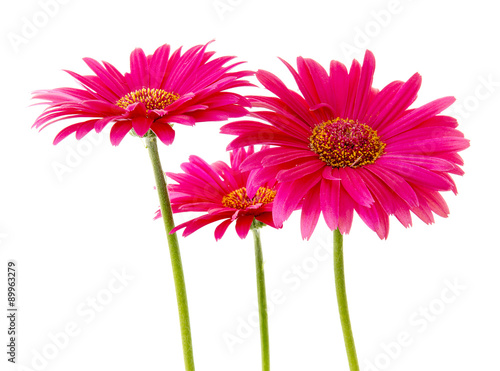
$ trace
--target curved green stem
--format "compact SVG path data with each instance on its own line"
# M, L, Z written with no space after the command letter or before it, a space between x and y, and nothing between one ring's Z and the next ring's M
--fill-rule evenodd
M195 371L194 363L188 306L186 290L179 246L176 233L170 235L170 231L174 228L173 214L169 198L165 176L161 165L155 136L149 133L145 138L146 145L152 164L160 203L160 207L167 237L169 248L177 300L185 365L185 371Z
M265 282L263 257L260 236L260 232L258 228L253 225L252 230L254 238L256 271L257 282L258 300L261 342L262 364L262 371L269 371L270 369L269 335L268 324L267 304Z
M334 232L334 267L336 291L337 298L340 317L349 366L351 371L359 371L359 366L357 358L354 340L351 326L348 308L344 273L343 250L343 237L337 228Z

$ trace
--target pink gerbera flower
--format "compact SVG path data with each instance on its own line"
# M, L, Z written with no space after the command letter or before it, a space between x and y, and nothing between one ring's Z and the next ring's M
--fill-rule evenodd
M218 241L224 234L231 223L236 222L235 229L241 239L246 237L255 219L260 222L276 228L276 224L273 222L271 210L276 193L275 181L271 180L261 183L253 196L249 197L246 190L251 180L251 171L241 171L241 163L255 152L252 145L247 151L241 147L230 154L230 167L224 162L220 161L210 165L197 156L190 156L189 161L182 164L181 168L185 173L166 173L169 177L179 184L169 184L169 194L171 198L172 209L174 213L183 212L202 212L206 214L174 227L172 233L184 228L183 236L187 236L206 225L222 220L215 230L215 237ZM155 218L162 217L159 210Z
M469 143L457 129L457 122L454 118L438 114L455 102L453 96L438 99L418 108L408 109L416 99L421 83L421 75L415 74L406 82L394 81L380 91L371 87L376 62L372 53L367 50L362 67L355 59L348 73L344 65L336 61L331 61L329 74L314 60L298 57L298 71L283 61L293 75L302 95L291 90L273 74L261 70L257 72L257 79L277 97L254 96L249 98L253 106L266 109L250 114L266 122L242 121L225 125L221 132L240 136L229 145L228 149L254 144L275 145L256 154L243 163L244 170L257 169L258 173L254 178L258 185L275 178L280 184L274 202L273 215L275 224L282 224L302 200L301 229L303 238L310 238L322 212L328 227L346 234L350 231L354 210L380 238L387 238L389 229L389 215L394 215L406 228L412 224L410 211L426 223L434 222L433 213L445 218L450 211L439 192L451 190L456 193L456 187L450 174L462 175L462 158L456 153L468 147ZM248 191L251 195L255 188L249 187Z
M80 121L65 128L55 137L54 145L74 132L79 140L92 130L100 133L108 123L114 123L111 129L110 137L112 145L118 145L127 133L131 131L141 137L151 129L164 144L168 145L173 142L175 133L172 127L173 123L193 125L197 122L223 120L232 117L239 117L246 114L247 101L240 95L225 91L235 87L252 85L240 78L254 74L248 71L229 72L237 63L225 65L235 57L225 56L210 60L214 52L206 52L207 44L193 47L182 54L180 48L170 54L170 45L164 45L158 48L153 55L146 56L142 49L135 49L130 55L130 72L123 75L112 65L106 62L100 63L90 58L83 58L95 75L83 76L67 70L85 89L63 88L36 91L33 98L43 100L42 104L50 105L32 126L42 129L54 122L65 119L74 118Z

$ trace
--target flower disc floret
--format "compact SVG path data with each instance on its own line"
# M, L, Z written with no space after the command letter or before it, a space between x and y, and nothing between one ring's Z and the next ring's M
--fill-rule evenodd
M249 198L245 187L242 187L224 196L222 200L222 204L226 207L243 210L251 206L259 204L264 205L272 202L276 195L276 191L265 187L260 187L253 198Z
M382 142L376 131L367 125L354 120L338 118L323 122L315 126L309 139L311 150L319 155L320 159L329 165L334 168L343 168L348 167L355 168L369 164L372 164L383 154L386 144Z
M161 110L176 101L180 97L178 94L166 91L161 89L151 88L143 88L129 93L119 99L116 103L116 105L122 108L126 109L129 105L140 102L143 103L147 110Z

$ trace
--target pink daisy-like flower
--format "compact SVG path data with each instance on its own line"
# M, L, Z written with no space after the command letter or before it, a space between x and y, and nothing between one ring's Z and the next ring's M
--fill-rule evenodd
M225 56L210 60L214 52L206 52L208 44L195 46L183 53L180 48L171 53L169 44L158 48L153 55L146 56L142 49L135 49L130 55L130 73L121 74L113 65L106 62L100 63L90 58L83 58L95 75L83 76L71 71L66 71L82 85L83 89L68 88L34 91L34 98L43 100L42 104L48 104L48 108L38 118L33 126L42 129L56 121L73 118L81 121L63 129L55 138L54 145L72 133L76 133L76 138L80 139L94 129L99 134L108 123L114 123L111 129L110 137L112 145L118 145L127 133L132 130L141 138L151 129L166 146L173 142L175 134L171 124L175 123L193 126L196 122L225 120L232 117L241 117L247 113L248 102L242 96L225 90L236 87L252 85L240 78L254 74L248 71L228 72L239 63L225 65L235 57Z
M255 219L260 222L276 228L271 212L274 198L276 194L275 181L271 180L261 183L253 196L248 197L246 190L252 179L253 172L241 170L241 163L255 152L252 145L247 151L241 147L230 154L230 166L221 161L210 165L198 156L190 156L189 161L182 164L181 168L185 173L166 173L169 177L179 184L169 184L169 191L173 212L202 212L206 214L174 227L172 233L184 228L183 236L187 236L206 225L217 221L224 220L216 227L214 235L217 241L222 237L231 223L236 222L235 229L241 239L246 237ZM155 219L161 217L161 211L158 211Z
M387 238L389 229L389 215L394 215L406 228L412 224L411 212L428 224L434 221L433 213L446 218L449 210L440 192L451 190L456 193L456 187L450 174L462 175L463 161L457 153L469 147L469 142L457 128L457 119L439 114L454 102L453 96L435 100L418 108L408 109L416 99L421 83L421 75L415 74L406 82L394 81L380 91L372 87L375 62L373 54L367 50L362 67L355 59L349 71L341 62L331 61L329 73L314 60L298 57L298 71L283 61L293 76L302 95L291 90L273 74L260 70L256 75L259 81L277 97L254 96L249 98L253 106L266 109L250 115L266 122L243 121L227 124L222 129L223 133L239 135L227 148L232 149L247 145L262 144L275 146L252 156L242 166L243 170L257 169L258 173L254 178L257 184L276 179L280 184L274 202L273 215L275 224L282 224L290 215L302 200L301 229L303 238L309 238L313 232L321 213L330 229L337 229L344 234L350 231L354 210L380 238ZM255 189L250 186L247 192L251 195Z

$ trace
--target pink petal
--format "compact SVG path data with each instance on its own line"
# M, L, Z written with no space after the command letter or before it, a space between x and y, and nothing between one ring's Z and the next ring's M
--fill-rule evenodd
M241 216L237 219L235 228L238 235L241 239L243 239L247 236L253 221L254 217L253 215L243 215L245 216Z
M329 83L329 77L326 71L319 63L312 59L304 59L306 65L312 79L319 98L319 102L325 103L333 101L333 92Z
M450 172L455 169L455 165L448 161L437 157L426 156L422 155L402 154L385 154L384 156L385 158L404 163L411 163L427 169L429 170L436 171Z
M196 121L193 117L186 115L176 115L172 116L167 116L156 121L163 124L173 123L176 123L189 126L194 126L196 122Z
M375 60L373 55L368 49L365 53L359 84L356 94L356 98L354 108L352 115L352 119L359 119L363 118L368 108L369 100L371 93L371 86L373 81L373 77L375 68Z
M157 136L165 145L169 145L173 143L175 136L175 132L172 127L168 124L159 124L155 122L153 122L152 126L151 124L151 129Z
M127 94L127 90L123 83L123 79L118 79L112 74L103 67L95 60L91 58L83 58L84 61L92 70L103 82L107 87L115 93L117 98L119 98Z
M340 202L339 209L339 225L338 227L341 234L348 234L351 228L353 217L353 211L355 203L346 191L340 186L340 193L339 198Z
M291 137L289 135L282 133L271 127L263 130L255 131L250 133L240 134L240 136L235 139L227 146L227 150L232 150L237 148L251 145L262 144L269 145L286 146L295 148L306 149L308 145L304 142Z
M298 130L301 130L306 132L310 132L311 128L310 124L306 122L296 114L280 99L276 97L254 96L250 96L248 97L252 107L257 108L263 108L267 110L274 111L278 116L282 116L286 118L289 122L293 122L294 127Z
M412 183L426 187L432 190L439 190L444 191L452 189L452 185L447 179L440 175L419 166L408 163L405 164L382 157L377 161L377 165L382 166L400 175L408 181Z
M339 220L339 206L340 202L339 198L340 194L340 182L337 180L333 180L323 179L321 183L320 194L321 203L320 203L322 212L326 223L331 230L335 230L338 226Z
M252 112L250 116L266 121L270 123L276 128L281 131L290 135L300 140L304 140L304 138L309 138L311 132L309 128L305 129L302 122L295 117L291 115L286 115L279 113L268 111L259 111L257 112Z
M388 147L395 145L406 144L419 141L442 139L444 137L452 137L456 139L460 139L464 140L464 135L459 131L455 129L450 127L432 126L428 127L419 125L411 130L394 136L385 140Z
M418 90L420 89L422 79L418 73L412 76L398 91L394 97L379 114L371 126L377 130L381 130L396 119L401 113L411 105L416 98Z
M196 122L217 121L224 121L231 117L227 111L221 110L205 110L201 111L196 111L189 114ZM243 116L248 112L241 107L241 112L233 117L238 117Z
M297 159L306 159L310 161L318 157L316 154L309 150L304 150L286 149L285 153L278 152L277 154L272 154L265 157L262 161L262 165L266 167L269 166L273 166L281 164Z
M364 118L361 118L361 122L365 122L367 125L372 126L377 117L380 113L389 103L394 97L394 96L399 90L404 83L400 81L394 81L389 84L380 91L376 96L369 106Z
M134 129L134 130L139 137L143 137L149 130L153 121L153 120L147 117L139 116L137 117L133 117L132 120L132 125Z
M311 94L302 78L292 66L287 62L281 58L279 58L285 65L293 76L296 82L299 89L308 103L311 105L315 104L316 101L317 103L317 97L312 95ZM300 57L296 59L299 60Z
M80 126L76 132L76 139L79 140L81 139L93 129L94 129L96 122L100 121L95 119L94 120L90 120L80 124Z
M356 173L356 169L352 169L347 167L345 168L339 168L339 175L341 179L341 183L344 188L347 192L351 196L353 200L363 206L368 207L374 203L374 200L370 192L364 183L363 179Z
M116 119L118 117L105 117L107 118L103 118L97 121L94 126L96 133L100 133L108 123Z
M144 87L149 87L149 80L148 65L145 53L142 49L137 48L130 54L130 78L132 82L131 89L134 90L140 89Z
M378 203L375 203L372 207L368 208L361 206L356 206L356 211L361 218L369 228L376 232L380 239L385 239L388 237L389 227L389 219L387 213L384 212Z
M170 50L170 46L167 44L165 44L155 50L154 54L153 54L149 69L150 69L150 77L149 86L153 88L161 88L162 83L165 76L165 72L168 61Z
M105 99L109 102L115 102L117 97L115 93L111 91L108 87L104 85L100 79L96 76L82 76L74 72L65 70L69 74L83 85L89 88L97 93L101 97Z
M273 220L272 213L270 212L266 212L255 216L255 220L256 219L261 222L274 228L282 228L282 226L277 226L275 225Z
M338 169L330 167L331 166L325 166L322 175L324 179L335 180L341 180L339 176Z
M250 170L261 167L261 163L264 158L271 155L276 153L279 154L284 154L288 153L288 149L280 148L271 148L262 150L253 154L242 161L239 167L240 170L245 171Z
M247 181L247 194L249 197L253 197L258 188L276 178L276 174L280 169L277 167L266 168L256 169L250 172Z
M232 220L230 219L226 219L228 220L225 220L217 226L214 232L214 235L216 240L220 240L222 238L230 224L232 223Z
M315 159L316 160L310 160L297 166L287 170L283 170L278 173L276 179L280 182L287 182L294 181L305 176L315 173L319 170L325 167L325 163L319 160Z
M416 194L419 196L419 203L418 207L411 208L411 211L426 224L430 224L434 223L434 217L431 209L427 203L424 197L419 193Z
M308 240L311 236L318 222L321 211L320 188L321 182L310 189L306 196L305 196L301 214L301 230L302 238Z
M358 169L358 172L373 195L377 202L387 214L394 214L405 227L411 226L411 216L409 213L409 208L405 201L404 201L393 191L377 177L365 169Z
M226 182L227 182L232 189L238 189L243 182L243 174L239 172L237 167L230 168L227 164L221 161L218 161L210 165L214 168L214 169L222 178ZM245 184L246 187L246 181Z
M218 189L224 194L228 191L227 184L224 183L220 177L210 165L205 161L199 157L193 155L189 157L189 163L182 164L181 168L184 170L190 169L195 173L192 175L197 175L201 180L205 180L205 183L210 184L214 189Z
M76 132L80 126L80 123L78 123L69 126L60 131L55 138L53 142L54 145L58 144L61 141L68 136L74 132Z
M337 117L345 117L349 83L348 84L349 76L346 67L342 63L335 61L331 61L330 66L330 85L332 86L334 107Z
M109 103L104 101L94 100L89 100L87 101L83 101L78 103L81 105L80 109L83 107L97 114L104 116L111 116L120 115L124 113L124 109L118 106L113 103Z
M225 215L217 214L213 215L209 214L208 215L204 215L184 223L174 228L169 234L172 234L183 228L185 228L182 236L186 237L203 227L209 224L221 219L225 219L226 217Z
M321 179L321 172L317 172L305 176L302 178L291 182L283 183L278 190L275 198L273 202L273 219L276 225L282 225L284 221L288 218L308 191L318 183Z
M390 138L393 136L411 129L423 122L435 116L451 105L455 101L455 97L444 97L431 102L421 107L414 109L409 113L385 126L379 130L379 134L384 136L384 138Z
M120 144L120 143L128 132L132 129L132 123L129 121L120 121L116 123L115 123L111 129L110 134L110 138L112 145L116 146Z
M361 66L357 60L353 60L351 67L349 71L348 82L348 90L345 115L347 117L353 117L355 103L356 97L356 93L358 89L359 81L361 73Z
M400 176L396 174L392 171L383 167L373 164L374 165L365 166L364 168L375 175L391 189L409 205L409 207L414 207L418 206L418 199L416 194L412 187Z
M266 71L258 70L256 76L261 83L270 91L282 99L302 120L306 122L312 127L314 127L316 123L310 113L307 105L304 99L299 95L289 90L283 82L274 75Z
M409 209L405 208L399 208L395 210L394 214L400 223L406 228L412 226L412 220L411 215Z
M312 106L322 102L329 102L329 96L328 92L329 88L328 82L329 78L324 68L312 59L305 59L298 56L297 61L298 72L309 95L311 97L308 102Z
M462 151L470 146L469 140L457 137L442 137L440 138L435 138L420 140L410 140L402 142L397 142L392 144L388 144L385 149L387 153L413 154L420 155L441 153Z
M418 191L421 196L426 200L427 204L433 212L442 217L445 218L449 215L450 212L446 202L439 192L435 191L431 191L425 190L418 186Z

